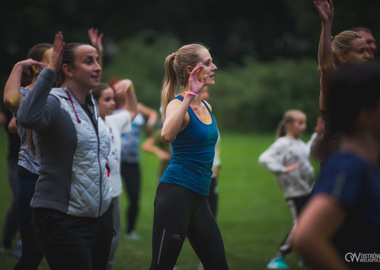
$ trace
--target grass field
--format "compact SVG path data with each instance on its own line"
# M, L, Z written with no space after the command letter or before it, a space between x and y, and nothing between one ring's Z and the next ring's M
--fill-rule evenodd
M258 156L274 141L274 135L242 134L222 133L221 148L222 167L219 181L219 210L217 219L224 241L228 263L231 270L266 269L266 265L269 259L275 254L280 243L291 226L291 220L290 213L272 174L261 167L257 162ZM151 253L151 238L153 207L153 202L155 194L158 160L155 156L142 153L142 168L143 178L141 206L137 229L141 236L141 240L133 240L122 238L118 249L115 269L143 270L149 268ZM0 228L2 229L6 212L10 203L10 191L6 177L6 136L2 129L0 133ZM177 270L197 270L198 261L189 243L185 243L177 263ZM0 254L0 270L12 269L17 261L4 254ZM303 269L298 266L299 257L292 252L286 259L291 269ZM122 203L123 219L127 203L123 192ZM39 269L49 269L44 260ZM125 219L122 226L125 232Z

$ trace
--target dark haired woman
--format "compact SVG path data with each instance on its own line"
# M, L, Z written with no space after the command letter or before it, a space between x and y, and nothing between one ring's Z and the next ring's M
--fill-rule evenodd
M103 121L100 119L97 105L89 91L100 84L101 67L98 62L98 54L95 48L88 44L76 43L64 44L62 32L55 35L53 55L47 67L42 70L33 89L24 99L19 110L18 119L22 125L35 131L35 141L40 163L39 174L35 192L31 202L34 213L34 225L45 256L51 269L105 269L107 264L113 232L111 209L112 192L108 179L106 168L107 157L110 149L110 139ZM53 88L58 72L60 76L60 88Z

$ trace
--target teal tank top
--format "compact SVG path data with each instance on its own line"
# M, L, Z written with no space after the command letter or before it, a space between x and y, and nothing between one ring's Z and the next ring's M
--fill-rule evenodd
M205 102L202 100L209 112L212 118L212 122L209 124L205 124L198 118L190 107L188 109L190 120L188 125L183 131L179 132L175 140L171 143L172 149L172 156L170 163L161 179L161 182L180 185L206 196L208 196L212 172L212 168L215 152L215 146L218 136L218 131L215 119L213 115ZM178 96L175 98L183 101L183 96Z

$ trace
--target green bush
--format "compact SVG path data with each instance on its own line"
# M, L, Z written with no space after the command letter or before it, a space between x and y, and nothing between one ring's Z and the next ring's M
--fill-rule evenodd
M278 123L281 119L284 112L289 109L299 109L304 111L308 116L313 126L314 120L319 113L318 103L319 87L319 79L317 71L317 63L309 59L296 60L292 59L279 59L274 61L263 63L257 62L253 58L247 57L244 62L244 66L230 66L218 72L217 77L217 81L214 92L211 91L211 96L214 98L213 107L220 123L226 128L230 129L262 131L270 131L276 128Z
M268 62L258 62L252 56L247 56L244 60L242 65L231 64L216 71L216 85L210 88L210 101L220 128L231 130L248 131L274 131L284 112L289 109L299 109L304 111L309 118L309 132L314 125L315 119L319 113L318 103L319 83L319 77L317 71L317 61L310 59L279 59ZM129 78L134 81L138 98L141 102L156 109L160 107L160 95L161 85L164 74L164 61L167 55L178 49L182 44L176 39L170 36L151 31L145 31L118 44L117 48L104 72L104 77L108 79L112 74L124 78ZM218 65L218 60L214 59L215 64Z

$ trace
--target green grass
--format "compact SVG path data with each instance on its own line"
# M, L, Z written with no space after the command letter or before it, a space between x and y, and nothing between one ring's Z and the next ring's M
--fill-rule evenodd
M265 269L268 261L276 252L279 245L290 228L292 223L290 213L272 174L261 167L257 162L258 156L274 141L274 135L244 134L227 133L222 133L221 152L222 167L219 182L219 210L217 219L224 241L228 263L231 270ZM137 229L142 238L141 240L131 240L122 238L118 249L115 270L124 269L137 270L149 268L151 253L151 239L153 208L156 184L156 174L158 166L158 160L155 156L142 153L142 168L143 178L140 215L138 220ZM0 136L0 228L3 228L4 218L10 202L10 191L6 177L6 136L1 129ZM198 260L189 243L185 242L177 263L177 270L197 269ZM12 269L17 262L4 254L0 254L0 269L5 270ZM298 269L298 255L293 253L285 258L291 269ZM122 193L122 203L123 231L125 231L125 209L127 204L124 192ZM44 260L39 269L48 269L47 264Z

